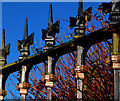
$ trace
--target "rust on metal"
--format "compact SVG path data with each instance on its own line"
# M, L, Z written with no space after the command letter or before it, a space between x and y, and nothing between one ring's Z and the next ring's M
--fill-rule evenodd
M113 55L111 56L111 60L113 63L112 68L116 70L120 70L120 55Z
M6 95L7 95L7 91L0 89L0 100L3 100Z
M7 91L3 90L0 89L0 95L4 96L7 95Z
M20 89L20 94L22 94L26 95L27 93L27 89ZM22 100L22 97L21 98ZM24 99L24 98L23 97L23 99Z
M46 81L45 86L48 87L53 87L53 81Z
M120 63L113 63L113 64L112 68L116 70L120 70Z
M120 55L112 55L111 58L112 62L120 62Z
M44 80L47 81L51 81L55 82L57 79L55 75L51 74L47 75L45 75Z
M78 79L84 79L84 73L81 73L77 72L75 76L77 80Z
M26 82L23 83L18 83L20 84L16 85L17 90L24 89L29 89L31 86L32 85Z
M110 57L106 58L106 64L109 65L111 61Z
M79 72L83 72L84 66L85 65L79 65L81 66L76 66L76 67L75 71L81 73Z

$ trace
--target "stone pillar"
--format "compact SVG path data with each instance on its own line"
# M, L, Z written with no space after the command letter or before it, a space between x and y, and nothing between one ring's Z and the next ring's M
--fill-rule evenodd
M4 65L7 63L6 58L10 51L9 52L10 46L10 44L8 44L5 48L5 29L3 29L2 38L1 43L0 56L0 67L6 66ZM3 76L2 71L0 71L0 100L3 100L4 96L8 94L7 93L4 89L6 88L4 88L5 86L4 87L2 80L3 82L3 78L4 74Z
M21 60L30 55L29 48L32 43L33 45L33 39L34 33L32 33L29 37L28 34L28 21L26 17L25 21L24 36L22 41L18 40L18 50L20 51L21 57L20 55L19 60ZM28 66L24 64L23 63L22 68L20 80L20 82L16 87L18 88L16 89L20 91L21 99L23 101L27 100L26 99L27 92L30 87L30 85L31 84L27 83L27 78L29 77L26 77L27 73L26 75L27 71L27 68Z

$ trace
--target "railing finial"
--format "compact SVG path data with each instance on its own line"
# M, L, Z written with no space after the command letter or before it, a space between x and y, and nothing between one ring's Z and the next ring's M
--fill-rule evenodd
M2 36L1 44L1 48L2 50L5 46L5 29L3 29Z

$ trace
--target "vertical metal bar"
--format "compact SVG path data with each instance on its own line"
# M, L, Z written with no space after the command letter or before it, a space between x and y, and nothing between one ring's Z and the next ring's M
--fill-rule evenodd
M26 78L25 79L25 74L27 70L27 66L22 66L22 72L21 79L21 83L24 83ZM26 95L25 94L21 94L21 97L22 101L25 101L26 99Z
M82 79L78 78L77 79L77 101L82 101L82 89L83 83ZM82 57L83 47L82 47L78 45L77 48L77 66L81 66L82 64ZM78 14L78 16L82 16L83 14L83 0L79 0ZM81 26L77 23L76 21L76 25L79 26ZM84 34L82 33L78 33L74 32L77 34ZM78 21L80 20L79 18ZM84 31L83 30L83 32L84 32Z
M48 56L48 74L52 74L52 57Z
M112 58L113 56L112 63L113 61L113 66L112 66L114 70L114 101L119 101L120 99L119 95L120 97L120 92L119 88L120 90L119 81L120 77L119 74L120 76L119 72L120 72L119 68L120 68L118 64L120 64L119 59L118 57L117 58L117 60L116 58L114 62L114 56L120 56L118 55L120 55L120 48L119 44L120 46L119 39L119 34L115 33L113 33L113 51L111 55L113 55ZM110 25L113 25L117 23L118 24L120 22L118 18L119 18L119 11L120 13L119 5L120 7L119 3L116 3L120 1L120 0L112 0L112 7L110 13ZM115 70L115 69L117 65L117 69L119 70Z
M25 74L27 70L27 66L22 66L22 72L21 79L21 83L24 83L25 81Z
M2 90L2 79L3 81L2 69L0 72L0 90ZM0 63L0 67L2 67L2 63ZM0 95L0 96L0 101L2 98L1 99L2 95Z
M32 33L28 38L28 19L26 16L25 22L24 33L23 40L19 41L21 40L18 40L18 50L20 51L21 55L19 58L21 60L28 56L30 53L29 49L30 45L34 44L33 43L33 39L34 33ZM20 82L18 86L18 90L20 90L21 98L23 101L27 100L26 99L27 91L28 90L30 85L28 85L30 84L26 82L27 78L28 73L27 75L28 72L29 74L29 70L27 70L27 64L25 67L24 63L22 66L22 70L21 75Z
M77 64L78 66L82 65L82 59L83 47L82 47L78 45L77 48Z
M3 78L2 71L0 71L1 72L0 75L0 90L2 90L2 82ZM3 99L3 97L1 93L0 95L0 101L4 100Z
M47 101L51 101L52 99L52 97L51 94L52 96L51 91L51 87L47 87Z
M114 70L114 99L115 101L119 101L119 73L120 71L118 70Z
M119 101L120 99L119 97L120 95L119 91L120 93L119 88L120 90L119 82L119 78L120 80L119 74L120 70L114 70L114 99L115 101ZM119 53L119 35L117 33L113 33L113 55L118 55Z
M48 75L52 74L52 57L48 56L48 70L47 68L48 72L47 70ZM52 88L51 87L47 87L47 101L51 101L52 100L52 96L51 92Z
M5 48L5 29L3 29L2 37L1 42L0 56L0 67L6 66L5 65L7 61L6 62L6 57L9 53L10 44L8 44ZM4 77L3 79L2 69L0 72L0 100L4 100L3 99L6 94L4 94L2 93L6 90L4 90L5 88L3 84L4 82L3 83L4 79L3 81ZM4 53L4 54L3 55L3 53Z
M82 89L83 83L81 79L77 79L77 101L82 101Z
M2 39L1 39L1 49L4 49L5 48L5 29L4 28L2 33ZM2 53L0 55L2 56L0 58L1 58L1 61L0 61L0 67L4 66L5 65L5 60L7 59L2 55ZM0 90L4 89L2 88L2 84L3 82L2 81L3 81L3 75L2 75L2 70L0 71ZM2 100L3 99L3 95L2 94L0 94L0 100ZM4 59L5 58L5 60ZM1 51L2 52L2 51Z
M120 98L120 69L118 73L119 78L118 83L118 87L119 93L118 91L119 95L119 100Z
M83 87L82 89L83 83L82 79L79 79L78 77L77 82L77 101L82 101L82 91ZM82 57L83 47L79 46L77 46L77 66L81 66L82 64Z
M0 89L2 89L2 80L3 76L1 72L0 74Z
M21 94L21 100L23 101L27 100L24 98L26 98L25 94Z

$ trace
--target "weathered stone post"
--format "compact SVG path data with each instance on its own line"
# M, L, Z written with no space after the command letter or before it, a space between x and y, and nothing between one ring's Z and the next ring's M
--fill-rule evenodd
M53 24L52 9L52 4L50 4L49 14L48 27L46 30L42 29L42 39L45 40L45 44L46 46L44 48L45 52L46 51L52 48L53 46L54 48L55 42L55 34L58 33L59 33L59 20L57 21ZM45 81L46 81L45 85L47 88L47 101L52 101L52 94L51 93L53 92L51 92L53 85L55 77L54 74L54 69L53 71L54 67L54 64L53 57L51 57L51 54L49 54L48 59L48 65L46 66L46 70Z
M6 58L10 51L9 52L10 46L10 44L8 44L5 48L5 29L3 29L2 38L1 43L0 56L0 67L6 66L4 65L7 63ZM2 80L3 82L3 75L1 70L0 73L0 100L3 100L4 96L8 93L5 91L5 85L1 85L3 84Z
M21 60L28 56L29 56L30 53L29 48L32 43L33 45L33 41L34 33L32 33L29 37L28 34L28 21L26 17L25 21L24 36L22 41L18 40L18 50L20 51L21 55L19 58L19 60ZM22 68L20 80L20 83L16 86L19 91L20 91L21 97L22 100L26 100L27 91L30 87L30 85L27 81L27 78L29 77L26 77L27 73L26 75L27 71L28 65L24 65L23 63Z
M79 0L78 15L77 14L76 18L70 17L70 26L71 28L75 27L75 36L72 37L74 38L78 38L84 35L85 35L85 25L86 21L90 21L90 16L92 8L90 6L83 14L83 0ZM77 50L76 48L77 52L77 60L76 67L75 72L76 70L76 77L75 75L77 82L77 101L82 101L83 97L82 99L83 84L84 75L83 71L84 67L83 61L84 63L83 58L83 47L79 45L77 45Z

